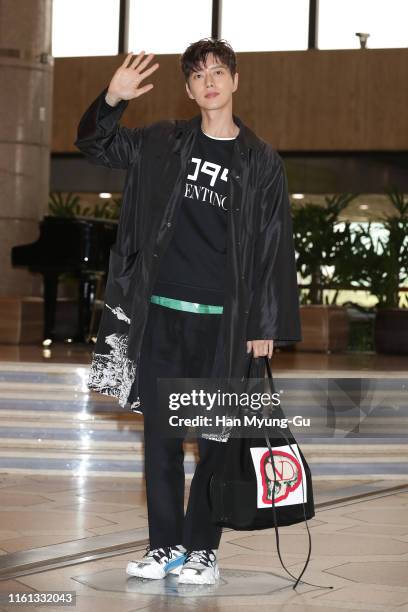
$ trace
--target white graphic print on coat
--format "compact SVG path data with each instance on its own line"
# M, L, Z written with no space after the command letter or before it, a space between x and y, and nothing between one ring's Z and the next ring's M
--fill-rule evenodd
M130 324L130 319L123 310L120 306L115 306L117 307L113 308L106 303L105 302L105 306L112 311L112 312L119 320L123 320L127 323Z
M136 369L136 364L127 357L128 339L127 333L113 333L105 337L105 343L112 348L107 354L101 353L94 353L88 380L88 387L93 390L105 395L117 397L120 405L125 406L135 377ZM119 304L113 308L105 302L105 306L112 312L117 319L130 324L130 319Z
M117 397L121 408L125 406L135 377L136 369L136 363L127 357L128 334L122 334L114 333L105 337L105 341L111 348L108 354L94 353L88 381L88 387L93 390L106 395Z

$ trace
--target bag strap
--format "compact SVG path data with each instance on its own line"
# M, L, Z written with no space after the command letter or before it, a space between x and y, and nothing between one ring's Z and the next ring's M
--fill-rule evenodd
M271 370L269 360L267 356L264 356L265 363L267 372L272 385L273 385L273 379ZM248 361L248 365L246 378L249 379L250 377L250 372L252 364L252 359L258 359L253 357L253 353L251 351L250 357Z
M305 524L308 535L308 552L306 561L302 570L298 577L294 576L285 565L281 556L279 532L277 521L275 502L275 486L272 487L272 506L274 517L274 526L276 543L279 560L283 568L295 581L295 583L292 588L295 590L300 581L305 584L319 588L335 588L332 586L325 586L308 583L301 579L309 563L311 554L311 536L306 515L305 503L303 501L303 478L302 480L302 504ZM275 483L277 479L274 456L269 437L265 425L263 425L263 430L271 461ZM265 363L271 391L275 393L274 383L268 357L264 356ZM296 455L285 433L278 427L279 431L285 439L293 454ZM251 351L251 355L249 361L247 378L249 378L253 355Z

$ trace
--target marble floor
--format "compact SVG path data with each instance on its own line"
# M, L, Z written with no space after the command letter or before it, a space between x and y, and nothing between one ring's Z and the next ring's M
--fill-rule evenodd
M143 418L120 409L112 399L89 393L86 384L89 347L56 345L48 354L38 347L0 347L0 610L56 610L62 607L9 603L8 594L68 591L76 593L75 610L108 612L140 610L191 609L201 611L272 610L306 612L329 610L408 611L408 470L406 368L405 359L372 355L327 355L277 352L274 358L275 373L287 378L323 376L376 377L389 398L375 413L376 425L390 433L363 440L308 438L301 445L312 470L317 514L309 523L313 543L310 563L296 591L292 590L292 581L278 561L274 530L240 532L224 529L218 556L222 580L214 587L178 586L174 575L158 581L147 581L125 576L126 561L142 555L148 541L143 462ZM282 556L289 571L297 577L306 560L308 540L304 524L279 529ZM197 456L195 442L185 443L186 501Z
M224 530L218 555L222 580L214 587L177 586L177 577L169 576L164 580L150 581L127 577L124 571L127 561L143 553L147 540L146 519L141 491L127 479L87 479L79 501L77 485L73 479L34 478L30 476L1 480L2 502L8 498L1 535L2 556L0 560L0 610L13 610L18 608L6 604L8 593L32 593L48 591L67 591L76 593L76 610L118 611L179 609L210 610L251 610L314 611L360 610L375 611L408 610L408 487L400 483L387 490L385 481L367 490L367 483L357 481L352 487L346 482L317 483L317 514L309 523L312 539L312 555L302 583L294 590L277 557L274 531L244 532ZM307 555L307 534L302 524L280 529L280 545L286 567L296 577L302 569ZM124 515L120 532L114 532L113 525L119 514ZM58 608L30 605L30 610L53 610ZM33 548L20 553L11 552L28 545ZM59 544L49 545L51 535Z
M56 550L62 558L65 553L62 544L68 545L74 542L85 545L88 552L121 543L121 539L125 533L128 542L147 538L147 518L144 480L137 476L133 478L78 476L4 475L0 475L0 558L2 562L1 576L3 570L14 571L25 567L28 558L26 552L30 551L30 561L43 563L56 558ZM327 480L314 480L315 500L321 509L340 500L350 501L391 491L396 492L405 486L404 480L387 481L358 480L336 479ZM186 499L189 491L189 480L186 484Z

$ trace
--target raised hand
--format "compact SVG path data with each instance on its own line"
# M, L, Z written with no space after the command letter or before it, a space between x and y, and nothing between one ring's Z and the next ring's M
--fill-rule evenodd
M159 66L158 62L147 68L155 54L151 53L146 56L144 51L142 51L131 61L133 53L129 53L122 64L116 71L109 85L107 95L107 100L111 103L115 104L121 100L130 100L138 97L142 95L153 88L152 82L141 87L140 84L146 77L151 75Z

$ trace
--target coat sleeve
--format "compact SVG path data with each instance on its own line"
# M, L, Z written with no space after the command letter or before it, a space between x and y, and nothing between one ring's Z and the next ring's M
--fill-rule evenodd
M135 161L140 154L143 136L143 128L129 128L118 125L119 120L127 106L129 102L125 100L120 101L115 107L111 106L104 100L109 87L106 87L91 104L81 118L77 130L77 137L74 144L86 157L91 163L117 169L126 169Z
M302 340L301 331L296 266L292 223L286 173L281 157L276 152L268 165L261 188L260 206L255 248L255 279L248 317L247 340L266 339L273 339L275 346L290 344Z

